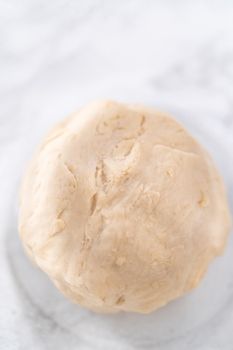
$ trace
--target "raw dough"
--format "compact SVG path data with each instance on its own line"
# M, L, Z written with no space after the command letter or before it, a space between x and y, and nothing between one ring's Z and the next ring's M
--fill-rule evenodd
M209 156L181 125L165 114L142 106L125 105L110 101L93 103L73 115L55 128L43 142L32 161L24 179L21 196L20 221L20 235L25 249L35 263L48 274L57 287L70 299L93 310L103 312L116 312L121 310L147 313L180 296L196 286L204 274L211 259L223 252L230 226L230 218L223 183Z

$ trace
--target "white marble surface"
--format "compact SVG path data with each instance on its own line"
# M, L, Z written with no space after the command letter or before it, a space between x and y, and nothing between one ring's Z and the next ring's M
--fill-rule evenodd
M53 123L88 101L98 98L109 98L132 102L140 102L156 106L173 113L204 143L219 165L227 184L231 206L233 201L233 11L233 1L149 0L116 1L92 0L21 0L0 0L0 231L0 350L95 349L154 349L233 350L233 252L231 240L224 257L217 259L200 287L192 294L167 306L156 313L148 316L127 315L109 316L99 316L70 304L55 290L44 275L30 265L23 253L17 237L16 222L17 195L20 177L27 161L40 138Z

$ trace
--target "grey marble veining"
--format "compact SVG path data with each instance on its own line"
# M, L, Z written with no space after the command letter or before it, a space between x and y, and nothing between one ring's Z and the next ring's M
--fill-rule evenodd
M110 98L130 102L139 102L155 106L173 113L207 148L214 158L224 177L228 191L230 204L233 210L233 5L232 1L150 0L119 1L87 0L55 0L49 1L40 0L8 1L0 0L0 240L0 350L101 349L126 350L136 349L187 350L233 350L233 251L231 238L225 255L212 264L206 277L199 288L189 295L150 315L119 314L115 316L97 315L72 304L59 294L45 275L32 266L24 254L17 235L17 207L20 178L36 144L52 124L90 100L98 98Z

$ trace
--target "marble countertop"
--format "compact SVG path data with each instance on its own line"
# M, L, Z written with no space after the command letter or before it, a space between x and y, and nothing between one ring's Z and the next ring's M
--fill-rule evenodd
M215 273L219 272L217 284L228 285L228 296L233 295L233 275L227 267L222 274L221 268L229 265L231 249L226 253L226 257L210 271L209 282L192 298L195 308L189 309L189 298L174 304L154 316L142 317L127 315L104 319L79 308L74 311L53 288L44 276L31 267L21 251L16 228L18 190L21 176L36 144L52 124L89 101L100 98L109 98L127 102L141 102L171 112L202 140L219 165L227 184L231 205L233 200L232 178L233 174L233 1L149 0L122 0L118 1L92 0L23 0L0 0L0 195L0 350L89 349L172 349L233 350L233 307L230 302L226 304L232 311L232 315L219 317L219 322L213 320L213 311L209 303L205 309L204 300L208 299L207 289L213 286ZM191 333L204 319L209 326L198 333ZM187 317L187 324L182 324L181 317ZM154 326L157 330L156 337L152 337ZM126 331L120 330L123 324ZM216 304L220 302L216 295ZM225 288L220 294L225 295Z

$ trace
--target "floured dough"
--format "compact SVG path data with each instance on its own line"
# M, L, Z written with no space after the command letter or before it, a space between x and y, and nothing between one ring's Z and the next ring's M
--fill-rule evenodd
M197 285L205 272L210 261L224 249L230 225L230 218L223 183L209 156L181 125L165 114L145 107L121 104L110 101L93 103L86 107L55 127L39 148L26 174L22 187L20 217L20 235L25 249L35 263L48 274L57 287L70 299L93 310L103 312L116 312L121 310L147 313L182 295Z

